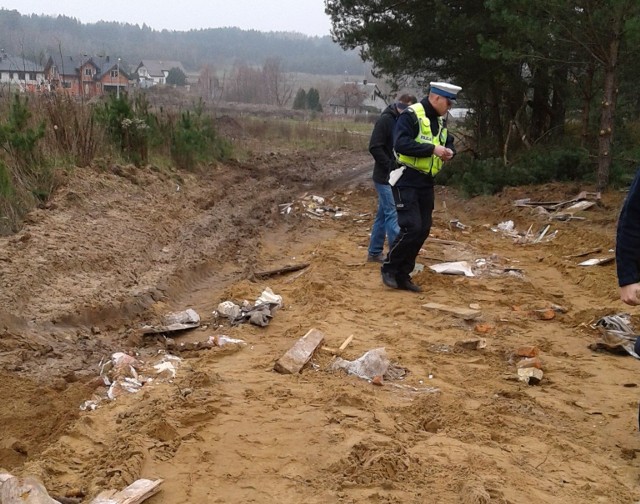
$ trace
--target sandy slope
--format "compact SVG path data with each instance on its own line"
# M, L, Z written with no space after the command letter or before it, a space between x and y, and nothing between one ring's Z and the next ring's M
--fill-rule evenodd
M541 230L549 221L529 210L512 206L516 198L569 199L588 187L549 186L506 191L502 196L464 201L440 188L432 236L419 261L426 266L442 260L486 261L474 278L432 273L428 268L415 277L424 293L390 291L381 285L377 266L364 261L375 198L368 181L369 155L340 151L311 156L297 152L264 154L249 162L216 167L204 178L123 167L76 173L47 209L33 211L23 232L0 240L0 298L2 330L0 337L0 465L16 474L37 474L53 494L90 497L105 488L120 488L140 477L166 479L161 492L147 502L293 503L630 502L640 499L638 480L637 386L640 363L631 357L594 352L587 347L598 335L589 325L602 316L625 310L616 297L614 265L584 268L571 255L601 247L604 255L614 244L615 221L623 193L605 194L601 205L583 213L587 221L551 222L556 239L523 245L490 228L511 218L519 230ZM174 352L182 358L175 380L155 379L138 392L100 403L96 411L79 411L83 401L107 392L98 380L99 362L117 351L128 351L149 365L167 350L164 338L140 335L142 322L157 322L166 312L194 308L203 319L203 327L177 336L176 343L204 341L210 336L223 334L247 341L247 347ZM326 345L337 347L351 334L355 337L343 356L353 360L372 348L384 347L392 362L409 370L405 378L379 387L341 372L328 372L331 356L321 351L299 376L273 373L274 361L313 326L326 334ZM255 300L267 286L285 300L267 327L213 320L212 312L222 300ZM514 350L523 345L537 345L545 374L540 386L529 386L517 380ZM346 215L311 219L298 199L306 193L320 195ZM471 322L422 308L428 301L459 307L480 306L481 319ZM255 280L252 273L306 261L311 265L303 272ZM458 340L486 337L487 347L478 351L457 347ZM567 309L546 321L537 313L553 304ZM297 201L289 215L279 215L278 204ZM447 225L452 218L470 227L464 230Z

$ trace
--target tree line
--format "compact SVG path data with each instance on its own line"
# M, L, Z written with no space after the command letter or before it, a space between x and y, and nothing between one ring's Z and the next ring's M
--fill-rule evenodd
M207 64L219 68L224 68L239 64L251 66L261 66L267 59L281 58L284 71L307 73L321 75L362 74L363 65L357 51L349 50L345 51L328 36L312 37L293 32L263 32L233 28L203 29L184 31L155 30L146 25L112 22L82 23L74 18L66 16L22 15L17 10L0 9L0 46L9 54L22 55L43 65L48 55L62 53L66 55L86 54L90 56L110 55L135 64L144 59L181 61L188 70L197 71Z
M423 87L431 80L449 80L463 87L461 96L472 111L469 127L471 136L468 149L476 159L500 160L502 166L512 166L525 154L537 149L552 157L553 148L580 151L595 165L595 178L598 189L606 188L612 174L629 165L635 166L640 158L640 136L637 132L640 118L640 91L636 84L640 70L636 63L640 54L640 2L635 0L407 0L326 0L326 12L331 16L334 38L345 49L360 50L362 58L373 63L375 73L388 76L396 87L417 80Z

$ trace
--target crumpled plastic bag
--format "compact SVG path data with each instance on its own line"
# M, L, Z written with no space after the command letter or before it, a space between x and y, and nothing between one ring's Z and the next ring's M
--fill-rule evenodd
M640 356L635 350L635 344L638 336L631 327L630 315L626 313L606 316L601 318L592 326L600 332L601 340L588 346L593 350L605 350L616 353L626 353L640 360Z
M247 321L255 325L263 327L267 326L277 311L283 304L283 300L282 296L274 294L272 290L267 287L253 305L245 300L240 307L229 301L222 303L218 306L218 312L227 315L230 321L234 326Z
M381 347L368 351L359 358L353 361L346 360L339 357L335 359L331 366L332 370L342 369L349 373L364 379L371 380L377 376L384 376L390 365L390 361L387 356L385 348Z

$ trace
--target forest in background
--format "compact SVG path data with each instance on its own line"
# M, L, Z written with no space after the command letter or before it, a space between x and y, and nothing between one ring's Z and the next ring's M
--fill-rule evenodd
M598 189L602 190L627 172L635 170L640 159L640 93L637 87L640 51L640 3L636 0L482 0L381 0L325 0L326 10L331 16L333 35L345 49L365 48L362 56L373 64L376 72L400 80L408 78L426 81L447 79L462 87L462 96L474 114L468 125L469 165L460 169L460 176L476 184L472 192L490 192L506 183L513 185L530 182L539 182L551 174L563 178L595 174ZM486 187L488 178L499 182Z
M0 47L10 54L22 55L43 65L49 54L104 56L120 57L131 64L137 64L141 59L181 61L188 71L198 71L206 65L222 69L238 64L262 66L266 59L280 58L283 71L322 75L363 74L364 66L357 50L344 50L328 36L312 37L296 32L263 32L233 28L217 28L183 31L155 30L144 24L140 26L126 23L111 22L83 23L74 18L66 16L23 15L15 10L0 9Z

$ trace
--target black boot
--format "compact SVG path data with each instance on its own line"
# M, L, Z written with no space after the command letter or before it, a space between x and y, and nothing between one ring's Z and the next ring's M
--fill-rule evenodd
M383 271L381 272L382 280L383 284L391 288L396 289L400 288L396 280L395 275L389 272L385 272Z
M399 289L412 291L413 292L422 292L422 288L416 284L414 283L413 283L411 279L407 279L405 280L396 282Z

